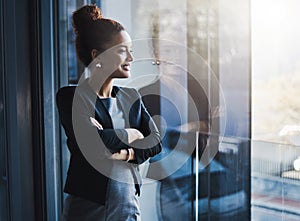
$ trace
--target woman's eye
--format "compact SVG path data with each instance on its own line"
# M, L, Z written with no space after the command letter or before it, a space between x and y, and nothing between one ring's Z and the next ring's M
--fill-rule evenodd
M131 50L124 49L120 49L119 48L118 53L122 54L126 53L130 52L128 53L133 53L133 50L129 49Z
M127 51L122 49L118 51L120 52L118 53L125 53Z

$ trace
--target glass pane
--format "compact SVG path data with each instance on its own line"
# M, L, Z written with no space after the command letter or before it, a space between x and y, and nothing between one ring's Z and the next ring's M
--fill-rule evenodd
M300 184L298 159L299 155L300 135L300 104L298 100L300 77L299 71L300 54L299 56L300 45L298 40L300 36L300 31L297 27L300 16L297 9L300 7L300 2L295 0L289 0L285 1L281 0L272 1L268 0L253 0L252 5L252 90L252 132L254 141L252 147L252 205L253 217L259 220L300 220L300 214L296 208L299 208L300 204L297 190Z
M211 60L218 64L212 66L214 70L218 73L218 90L212 84L212 98L217 97L214 93L218 93L219 103L217 111L212 110L212 116L216 115L219 125L219 136L211 145L216 145L218 151L209 168L210 176L208 182L209 195L207 204L209 209L207 215L204 220L250 220L250 114L250 27L250 1L231 1L210 1L209 7L210 11L209 16L210 49L216 53L211 52ZM215 19L211 18L214 14ZM213 49L217 46L217 50Z
M253 31L252 36L253 42L252 46L253 50L253 60L252 64L253 72L253 129L253 138L257 140L263 140L281 142L298 142L294 139L300 134L299 124L300 120L300 104L298 100L300 77L299 71L300 69L300 56L299 54L300 44L298 40L300 35L299 29L295 28L300 17L296 9L300 6L300 2L293 0L284 1L282 0L272 1L265 0L261 1L253 1ZM269 11L262 10L267 7Z
M144 183L140 200L142 213L142 219L146 221L165 220L174 220L173 213L177 210L177 220L189 220L193 215L193 201L192 197L194 193L193 162L191 157L191 153L185 153L184 149L185 147L184 141L178 141L178 137L181 133L177 129L180 125L188 122L188 85L187 64L188 55L187 46L187 30L186 26L187 20L186 16L187 12L186 1L131 1L132 21L129 26L133 39L138 39L133 41L135 61L133 64L132 75L128 82L119 82L139 89L148 110L156 122L161 132L163 139L163 147L162 154L151 160L145 174ZM174 157L178 163L170 162L169 154L173 152ZM182 147L184 151L177 151L174 153L173 149ZM129 21L124 20L125 23Z
M255 141L252 144L252 203L252 217L256 220L283 220L290 221L299 220L300 215L299 211L300 199L299 193L300 183L300 172L294 169L299 169L299 163L300 149L294 145L290 145L273 142Z
M249 112L249 77L250 43L248 4L229 1L224 2L203 0L167 1L130 0L126 1L113 0L100 2L104 16L121 21L133 39L134 60L131 71L131 78L127 80L115 80L116 85L134 87L140 91L147 108L159 127L163 138L163 152L141 168L141 172L144 177L144 183L140 200L143 221L168 220L232 220L249 219L249 188L250 184L249 171ZM65 40L68 46L65 53L69 83L76 83L79 74L83 72L76 59L70 19L71 12L85 3L80 1L74 2L67 1L67 16L68 36ZM208 134L207 129L209 123L212 131ZM238 80L232 83L232 78ZM200 134L197 140L197 130Z
M250 126L249 103L250 57L249 6L242 4L191 0L184 3L166 1L163 3L151 4L147 1L143 2L139 1L138 7L134 6L132 12L134 16L133 22L134 38L157 38L185 44L185 49L179 51L180 65L171 68L170 62L162 61L156 71L144 60L140 70L136 69L135 74L157 73L158 78L172 74L167 83L161 83L154 89L153 85L143 86L140 91L144 97L144 101L150 113L164 119L158 119L158 124L161 128L165 127L163 143L163 153L157 161L164 159L178 146L182 147L172 162L161 167L168 168L184 159L190 147L195 145L195 134L189 131L189 138L178 136L184 134L181 127L187 114L186 123L190 123L195 116L191 113L192 103L196 106L199 112L198 119L204 120L209 118L208 112L214 112L214 116L210 116L213 128L207 148L214 152L214 159L208 164L201 157L207 153L204 149L200 150L200 161L196 161L194 152L179 169L165 178L154 184L144 185L144 198L140 199L146 213L144 219L153 220L153 213L157 220L193 220L197 218L201 220L231 220L250 219L250 173L249 144ZM167 57L171 60L176 58L178 45L168 45L163 40L150 42L153 52L148 56L155 61L157 54ZM178 99L182 94L178 93L179 90L173 80L185 86L188 94L191 98L191 103L188 97L185 104L184 98ZM148 80L143 76L144 81L133 81L131 85L138 88ZM196 67L193 55L189 50L196 52L198 58ZM227 136L226 138L212 135L215 133ZM167 90L172 91L172 97L168 96ZM199 170L196 174L195 166L198 164ZM178 109L179 104L188 106ZM238 78L235 84L231 78ZM153 94L163 97L158 99ZM194 197L197 189L198 198ZM139 56L137 62L142 62ZM156 194L153 198L153 190Z

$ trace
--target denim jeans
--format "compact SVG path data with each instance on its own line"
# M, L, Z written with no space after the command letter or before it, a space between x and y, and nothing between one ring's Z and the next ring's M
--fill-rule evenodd
M136 189L133 183L125 183L110 179L108 184L106 201L105 205L101 205L97 203L89 201L79 197L68 195L66 199L63 214L63 221L141 221L138 199L135 193Z

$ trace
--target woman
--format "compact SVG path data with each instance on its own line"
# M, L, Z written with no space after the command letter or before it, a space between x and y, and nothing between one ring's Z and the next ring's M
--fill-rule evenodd
M71 155L67 178L64 190L68 195L66 199L63 215L63 220L90 220L94 221L107 220L140 220L140 213L137 196L140 192L141 180L137 166L161 151L160 139L158 131L153 121L143 105L141 98L137 91L133 89L113 86L114 78L128 78L130 74L130 65L133 60L131 52L131 39L123 26L114 20L103 18L99 8L95 5L85 5L73 13L73 24L76 35L76 48L77 56L87 68L90 74L88 78L80 81L77 87L65 87L60 89L57 94L57 104L61 121L67 136L67 142Z

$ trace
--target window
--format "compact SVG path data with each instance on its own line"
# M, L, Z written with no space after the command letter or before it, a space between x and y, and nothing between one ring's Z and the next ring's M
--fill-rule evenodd
M243 3L201 0L169 1L127 0L101 1L101 6L104 16L120 21L131 35L133 42L135 60L132 66L131 79L115 81L119 85L134 87L140 91L149 110L164 136L163 153L151 162L148 169L143 167L146 172L141 200L142 216L144 221L166 220L176 212L181 219L200 220L249 219L250 213L250 77L250 0ZM72 12L86 2L68 2L61 14L61 48L67 45L61 53L62 62L61 73L65 75L63 84L74 84L83 70L76 60L70 17ZM150 167L152 162L158 162L169 157L176 150L174 161L162 164L159 171L167 170L167 176L162 177L161 182L151 178ZM208 140L203 135L196 144L196 131L201 131L200 135L206 134L198 127L194 131L190 128L195 117L199 120L210 122L212 130ZM201 141L209 142L207 148L195 150L195 144L202 146ZM192 108L196 108L197 114L193 114ZM185 137L176 140L176 135ZM155 177L164 175L154 173ZM147 95L156 95L147 99ZM192 135L191 139L184 138Z
M275 218L283 220L298 220L300 215L298 209L300 204L298 191L300 183L299 166L297 159L300 155L299 143L300 133L299 125L300 113L300 105L298 99L300 78L299 71L299 63L300 59L299 52L300 46L299 41L300 33L297 27L297 20L299 20L299 14L296 9L300 6L299 2L292 0L284 1L280 0L272 1L266 0L260 1L254 0L252 3L252 135L253 139L252 146L252 206L254 216L258 218L271 219Z

